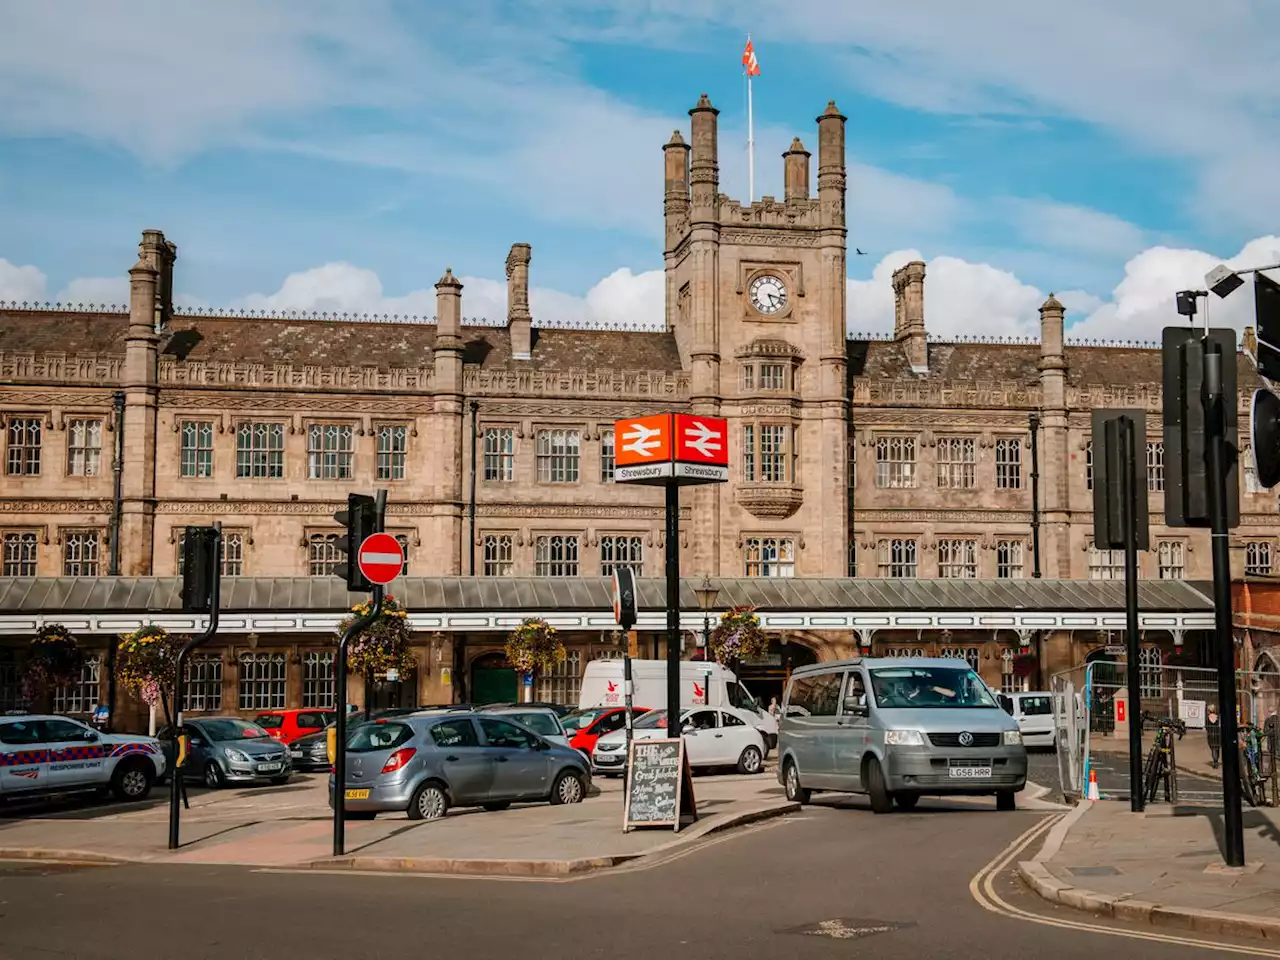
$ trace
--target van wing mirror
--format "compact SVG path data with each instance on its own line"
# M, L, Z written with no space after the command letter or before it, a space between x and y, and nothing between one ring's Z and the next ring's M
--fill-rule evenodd
M856 716L867 716L869 711L864 697L849 696L845 698L843 707L845 713Z

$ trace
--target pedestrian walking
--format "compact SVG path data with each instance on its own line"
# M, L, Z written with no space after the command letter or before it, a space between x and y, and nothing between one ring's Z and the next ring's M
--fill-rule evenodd
M1211 758L1211 764L1214 769L1218 769L1221 746L1221 733L1219 717L1216 705L1210 705L1207 711L1205 725L1207 741Z
M780 711L780 706L776 696L771 698L768 710L772 716L777 717Z

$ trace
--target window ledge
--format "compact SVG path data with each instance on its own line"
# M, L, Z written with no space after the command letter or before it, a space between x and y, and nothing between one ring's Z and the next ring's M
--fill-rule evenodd
M756 517L768 519L779 519L792 516L802 504L804 497L802 488L792 484L748 483L737 488L736 499L738 503Z

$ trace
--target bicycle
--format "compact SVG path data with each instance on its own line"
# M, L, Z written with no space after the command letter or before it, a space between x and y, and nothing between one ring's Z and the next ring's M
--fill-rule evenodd
M1155 803L1159 785L1164 784L1164 802L1173 803L1176 796L1176 772L1173 762L1172 734L1176 734L1180 741L1185 734L1186 726L1182 720L1173 718L1158 718L1145 711L1141 717L1143 729L1149 721L1157 724L1156 738L1146 758L1142 788L1144 798L1147 803Z
M1243 798L1253 807L1267 805L1267 777L1262 770L1262 731L1254 724L1242 724L1240 728L1240 773Z

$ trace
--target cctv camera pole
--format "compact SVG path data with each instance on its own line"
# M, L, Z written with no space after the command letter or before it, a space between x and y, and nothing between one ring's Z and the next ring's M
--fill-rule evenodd
M1218 659L1217 669L1219 690L1222 769L1224 802L1224 858L1227 866L1241 867L1245 864L1242 817L1239 746L1238 739L1235 648L1233 635L1227 491L1226 483L1229 467L1226 447L1222 363L1235 361L1224 357L1218 344L1206 336L1204 343L1203 379L1207 450L1207 480L1210 512L1215 634Z
M190 596L184 584L184 606L207 607L209 619L205 630L185 643L177 653L174 677L172 739L174 750L170 772L170 814L168 847L172 850L180 847L180 815L182 803L186 799L184 775L178 761L184 760L183 703L186 663L191 651L214 637L218 631L219 620L222 549L221 521L208 528L188 528L184 541L184 577L194 578L203 574L206 583L193 585L203 588L204 597ZM198 564L194 560L202 555L205 562Z
M384 585L374 584L371 593L372 604L368 612L355 618L340 637L335 660L336 714L335 731L333 807L333 857L343 856L345 851L345 809L347 712L348 652L349 644L381 615L385 592ZM376 492L375 532L384 532L387 493L385 489ZM359 544L353 544L352 549L358 552ZM353 556L351 562L358 563L357 557Z

